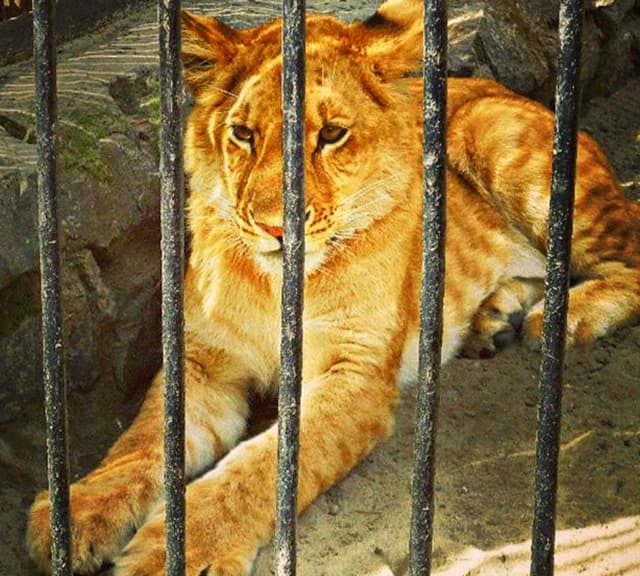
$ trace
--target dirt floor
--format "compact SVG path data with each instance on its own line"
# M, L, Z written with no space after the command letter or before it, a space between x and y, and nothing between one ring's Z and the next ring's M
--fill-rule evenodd
M537 386L539 355L516 344L490 360L456 359L443 369L437 444L436 513L434 563L440 576L528 574L527 559L532 515ZM562 442L558 504L558 575L640 576L640 325L622 331L591 346L568 353L563 403ZM413 438L414 389L404 391L393 435L335 487L315 502L299 521L299 576L399 576L406 573ZM36 573L26 559L23 546L26 512L36 491L46 487L42 404L35 401L18 420L0 427L0 576L22 576ZM75 479L95 465L135 413L140 398L127 398L104 381L88 394L76 393L70 398L71 470ZM611 156L626 190L636 195L640 178L638 139L640 132L640 82L636 81L611 99L593 102L585 114L584 125L596 134ZM256 561L255 576L272 574L269 548L265 548Z
M538 355L517 345L488 360L454 360L443 370L437 448L436 513L434 562L441 574L460 576L467 574L506 575L527 574L528 545L498 550L529 538L532 506L538 363ZM563 430L558 507L560 529L575 529L558 537L561 546L559 574L618 575L640 574L640 326L624 330L592 346L569 353L565 380ZM406 570L413 438L413 389L403 393L394 434L338 485L316 501L299 522L299 575L304 576L400 576ZM0 575L33 575L22 546L26 512L35 491L45 486L43 426L34 415L43 409L34 403L23 420L35 423L25 426L19 421L0 428L0 524L3 534L0 550ZM113 398L104 386L90 395L73 395L70 405L72 476L77 477L94 465L134 413L136 402ZM271 575L270 553L267 547L257 559L255 576Z

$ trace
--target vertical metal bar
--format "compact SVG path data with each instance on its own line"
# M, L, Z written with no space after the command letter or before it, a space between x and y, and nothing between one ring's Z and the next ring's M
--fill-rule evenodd
M160 111L161 115L160 146L162 289L162 317L164 384L164 440L165 460L164 477L166 496L166 574L170 576L183 576L185 572L185 451L184 330L183 298L184 248L184 202L181 101L182 92L180 52L180 0L159 0L160 81Z
M438 385L440 374L445 257L444 250L446 219L446 127L447 17L446 0L424 0L424 43L423 146L424 201L423 206L423 262L421 304L421 330L419 344L419 390L417 403L413 477L413 499L410 538L410 576L426 576L430 575L433 532L433 511L436 422L438 402Z
M583 0L562 0L560 7L559 30L560 40L557 83L553 165L547 247L547 267L542 342L542 359L540 372L536 466L536 480L532 548L531 576L549 576L553 575L558 458L561 421L562 375L565 347L566 320L570 272L570 262L577 142L577 124Z
M52 561L52 573L56 576L71 576L68 449L67 440L66 378L64 365L60 281L60 262L57 208L56 155L56 118L57 110L56 87L56 62L53 0L36 0L33 17L34 27L34 49L36 92L36 122L38 157L37 177L38 183L38 210L41 280L43 363L47 435L48 475L51 503Z
M278 468L275 549L275 567L277 576L293 576L296 572L296 526L298 466L299 409L302 366L302 313L303 307L305 196L304 191L304 101L305 79L305 0L283 0L282 54L283 58L282 88L283 132L283 190L284 224L281 347L281 370L278 409Z

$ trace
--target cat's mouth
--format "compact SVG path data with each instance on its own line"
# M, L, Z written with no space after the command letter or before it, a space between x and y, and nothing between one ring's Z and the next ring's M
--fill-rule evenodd
M241 227L241 235L251 254L260 269L266 273L281 276L283 265L283 229L275 226L258 225L253 222L252 228ZM305 271L306 275L318 269L325 263L333 245L332 237L327 238L326 234L315 234L306 229L305 234Z
M283 251L283 243L281 239L271 238L259 238L255 243L254 251L257 253L267 255L273 255L281 258Z
M283 248L281 242L278 247L265 250L255 249L253 252L254 258L261 269L270 274L282 275L283 259ZM321 267L326 259L326 250L320 250L316 247L307 245L305 250L304 261L305 274L307 275Z

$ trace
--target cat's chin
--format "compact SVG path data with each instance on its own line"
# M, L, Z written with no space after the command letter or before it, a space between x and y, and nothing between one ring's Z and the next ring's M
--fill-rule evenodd
M282 276L282 250L267 252L254 252L254 258L259 268L264 272L270 275L274 275L280 277ZM320 268L325 260L326 256L324 252L315 251L305 253L305 275L307 276Z

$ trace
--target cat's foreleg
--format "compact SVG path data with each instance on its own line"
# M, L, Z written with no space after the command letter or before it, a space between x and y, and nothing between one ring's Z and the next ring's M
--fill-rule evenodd
M188 576L246 576L249 572L258 547L272 535L275 521L275 505L277 430L275 426L236 447L210 472L188 486L187 492L186 555ZM298 510L302 510L315 498L345 475L381 439L390 431L397 392L393 377L382 368L365 370L336 364L331 370L304 385L301 410ZM159 576L164 573L165 555L164 530L164 512L161 508L139 531L115 563L114 576Z
M85 574L97 571L103 563L111 560L119 553L138 527L142 525L155 503L163 496L163 408L162 377L161 372L154 380L139 414L131 426L118 440L98 467L70 487L70 503L73 571ZM188 338L185 370L186 384L186 470L188 475L195 475L235 444L244 431L247 409L245 395L246 379L242 370L230 355L204 348ZM43 572L50 572L50 552L51 542L49 493L43 491L36 498L30 510L27 534L27 546L31 557Z

